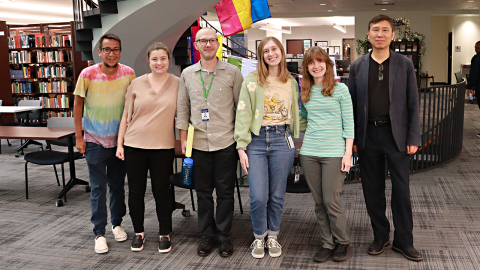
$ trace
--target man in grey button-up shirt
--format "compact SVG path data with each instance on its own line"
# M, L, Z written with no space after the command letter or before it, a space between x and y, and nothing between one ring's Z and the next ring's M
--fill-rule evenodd
M243 78L239 69L233 65L220 61L216 56L219 45L215 31L205 28L197 33L194 46L200 53L201 61L187 68L182 72L178 94L176 127L180 130L182 152L185 153L188 124L191 123L195 129L192 156L194 163L194 181L198 204L198 219L199 229L202 234L202 239L198 247L197 254L201 256L206 256L211 252L217 237L220 242L219 253L221 257L229 257L233 252L231 237L231 229L234 207L234 187L238 157L234 139L235 113ZM212 195L214 187L216 191L217 197L216 222L214 216L214 203Z

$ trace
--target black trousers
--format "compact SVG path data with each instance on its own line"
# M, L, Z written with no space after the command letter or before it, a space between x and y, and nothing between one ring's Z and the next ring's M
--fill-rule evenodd
M409 180L409 157L406 150L399 151L395 143L390 125L377 127L369 123L367 129L367 133L365 149L359 152L359 161L361 173L361 179L367 210L371 220L375 240L384 240L389 239L390 228L390 224L386 216L385 179L385 157L387 160L387 166L391 176L392 188L391 205L393 216L393 221L395 229L394 234L394 245L401 248L413 246L413 221L410 197Z
M144 232L144 224L145 204L144 200L147 183L147 173L150 171L152 190L156 206L156 212L160 227L159 232L160 235L167 235L171 233L172 229L172 215L173 207L169 179L173 169L173 162L175 153L174 149L143 149L124 146L125 152L125 160L127 172L129 191L128 205L131 219L136 233Z
M201 151L193 149L192 158L194 161L194 173L195 189L197 194L198 212L198 225L202 236L218 236L219 240L229 239L231 236L231 231L234 209L234 189L235 185L238 156L235 143L227 148L211 152ZM214 217L214 203L212 194L214 189L216 190L217 201L216 212L216 221Z

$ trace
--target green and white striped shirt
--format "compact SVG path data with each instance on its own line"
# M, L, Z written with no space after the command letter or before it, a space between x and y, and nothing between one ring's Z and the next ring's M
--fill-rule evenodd
M351 97L347 86L341 82L334 89L333 96L324 96L321 92L323 86L312 86L310 99L307 103L302 103L300 114L301 118L307 119L307 127L300 154L309 156L330 157L343 157L345 153L345 138L354 138L354 127L352 103Z

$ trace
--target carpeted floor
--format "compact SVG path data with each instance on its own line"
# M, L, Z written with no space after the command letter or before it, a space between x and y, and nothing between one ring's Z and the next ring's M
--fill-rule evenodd
M29 187L30 199L25 200L24 171L24 159L14 157L15 149L19 145L19 141L12 140L13 147L6 146L6 141L2 140L2 152L0 161L0 269L435 269L480 269L480 182L478 164L480 160L480 139L476 135L480 130L479 112L476 105L466 104L466 111L463 153L455 161L433 170L411 176L411 196L413 205L415 246L423 253L425 260L419 263L409 261L389 248L379 256L369 256L366 251L373 237L369 219L366 212L360 183L345 185L342 197L347 216L352 248L350 259L342 263L328 262L321 264L313 262L312 257L320 246L319 228L314 213L314 203L310 195L286 194L285 208L279 240L283 248L283 255L278 258L253 259L249 247L253 239L249 208L248 188L241 188L244 214L240 213L236 196L233 230L234 255L229 258L220 258L216 252L205 258L197 257L196 250L199 240L196 211L186 219L178 209L173 215L172 251L168 254L159 254L157 236L158 229L151 190L146 191L146 246L142 252L135 253L130 250L130 240L134 234L129 215L124 218L123 226L131 237L124 243L116 243L109 228L107 234L110 252L101 256L94 253L94 238L90 221L90 208L89 195L82 186L75 187L68 194L68 200L63 207L55 207L56 195L62 190L56 183L52 167L29 165L30 182ZM191 209L189 191L176 188L177 201L184 203ZM76 162L77 174L81 179L88 180L85 160ZM35 146L25 152L36 151ZM386 194L390 195L390 183ZM387 216L392 220L391 210Z

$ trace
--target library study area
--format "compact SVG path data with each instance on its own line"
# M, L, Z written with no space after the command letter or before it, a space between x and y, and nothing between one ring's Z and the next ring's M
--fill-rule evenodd
M480 78L480 0L434 0L414 1L384 0L201 0L0 0L0 242L0 269L392 269L423 269L474 270L480 265L480 175L477 167L480 160Z

